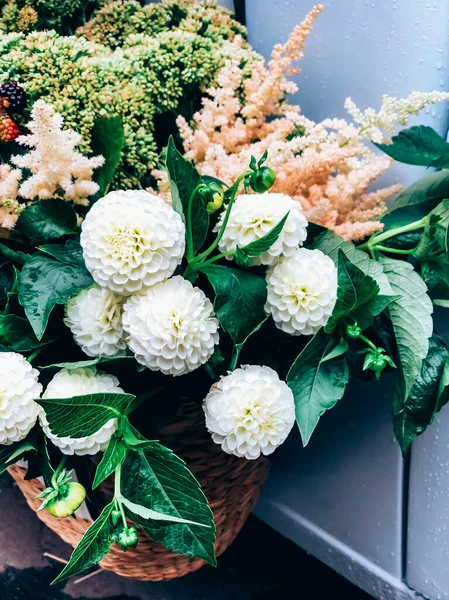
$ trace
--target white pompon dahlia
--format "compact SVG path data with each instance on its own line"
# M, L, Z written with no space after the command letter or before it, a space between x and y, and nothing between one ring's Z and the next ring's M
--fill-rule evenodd
M253 366L247 365L232 372L213 385L203 404L206 420L206 425L214 440L226 453L249 459L257 459L261 454L268 455L284 442L291 430L295 421L295 413L293 393L286 383L280 380L277 373L267 366Z
M206 363L213 353L219 338L218 329L218 321L214 316L212 304L202 291L179 275L151 287L145 295L130 297L124 305L123 325L126 332L128 345L135 355L136 360L152 370L175 376L183 375L192 371Z
M293 255L281 259L278 264L269 270L266 277L268 294L264 311L271 314L277 327L288 334L295 335L310 335L315 333L326 324L335 306L337 291L337 269L331 259L318 249L311 250L299 247Z
M57 373L49 383L42 397L47 398L69 398L75 396L105 392L114 393L123 393L118 380L115 376L98 372L94 367L69 370L63 369ZM116 419L112 419L94 434L81 438L59 437L51 432L44 410L42 408L39 413L39 420L45 435L50 439L52 443L60 449L62 453L69 455L92 455L105 450L111 437L115 431L117 426Z
M158 197L143 190L111 192L94 204L83 222L80 240L86 265L95 280L101 287L105 287L116 293L127 296L138 293L171 276L182 260L185 247L185 227L179 214L168 204Z
M123 298L104 288L94 286L81 292L70 299L66 307L64 322L71 330L77 343L86 355L93 357L113 356L126 349L122 324Z
M232 207L228 223L219 245L220 252L234 251L238 245L241 248L263 237L289 213L288 217L278 238L271 247L260 255L251 259L251 265L270 265L275 263L281 255L289 256L304 242L307 236L307 221L302 211L300 204L289 196L283 194L266 192L262 194L239 195ZM225 213L223 212L213 231L218 231L223 223Z
M34 401L39 398L43 388L38 381L38 371L20 354L12 352L0 353L0 445L9 445L25 438L36 422L40 406Z

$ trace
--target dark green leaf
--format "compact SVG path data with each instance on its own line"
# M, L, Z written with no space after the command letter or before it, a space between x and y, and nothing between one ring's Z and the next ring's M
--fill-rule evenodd
M4 263L0 265L0 310L4 309L7 303L8 297L8 293L12 290L14 283L14 272L11 263Z
M267 294L265 279L249 272L211 264L203 269L215 292L214 308L221 326L231 337L235 344L243 343L246 337L267 317L264 310Z
M108 393L96 393L80 396L58 399L43 398L36 400L45 410L52 433L60 437L68 437L77 438L89 436L96 432L111 419L125 414L128 407L136 397L130 394Z
M326 333L331 333L337 326L341 320L347 318L355 311L375 299L379 292L379 286L376 281L352 263L340 249L338 253L338 281L337 300L332 314L325 327Z
M413 165L418 165L427 167L432 166L437 166L441 168L449 167L449 145L435 130L430 127L421 125L402 130L397 135L392 137L392 143L387 145L385 144L374 144L380 149L393 159L400 162Z
M133 520L147 531L152 538L174 552L201 558L214 565L216 563L214 554L215 528L212 512L198 483L183 461L165 447L154 442L143 451L130 451L123 465L121 488L122 493L128 500L146 508L168 515L200 523L204 526L185 524L172 524L143 518L133 513Z
M55 340L56 336L46 335L40 340L37 339L32 329L28 320L11 314L0 315L0 343L15 352L27 352L39 347L47 344Z
M373 260L363 251L356 248L352 242L346 242L340 237L336 235L331 231L326 231L317 237L311 247L320 249L323 253L327 255L338 265L338 253L341 248L347 259L361 270L364 274L369 276L377 282L379 286L379 293L383 295L392 295L392 291L387 277L378 261Z
M81 246L78 241L71 240L67 240L65 245L59 244L54 244L40 245L38 249L46 254L51 256L60 262L85 268L85 264Z
M65 304L69 298L81 290L90 286L93 282L91 275L83 268L77 266L64 264L40 255L34 255L24 266L20 273L18 289L19 293L19 301L25 310L26 315L38 339L42 338L46 328L50 314L56 304Z
M449 170L444 170L432 173L421 179L401 193L389 208L388 213L390 213L398 208L430 202L430 203L442 200L443 199L449 197Z
M135 360L133 356L113 356L111 357L102 357L94 358L83 361L70 362L56 363L49 365L44 366L40 366L39 369L63 369L70 370L89 367L94 366L100 364L111 362L119 360L125 360L130 359Z
M427 287L423 281L408 262L396 260L385 257L380 257L384 271L388 277L393 293L401 297L390 305L388 309L396 340L401 367L401 373L399 378L397 392L400 398L407 398L414 383L421 370L422 361L427 356L429 345L429 339L432 334L433 326L432 314L433 310L432 302L427 294Z
M184 222L186 221L189 200L191 195L196 187L201 181L201 177L192 162L184 157L176 148L172 137L170 137L167 148L166 165L168 172L173 209L180 214ZM196 194L192 206L192 218L193 248L194 252L198 251L203 244L207 234L209 223L209 216L206 211L206 202L200 194Z
M412 387L409 394L406 398L396 395L394 399L394 425L395 435L405 456L413 439L424 432L427 426L431 424L438 408L438 401L440 394L440 384L446 364L449 358L449 349L446 343L435 333L429 340L429 351L422 363L421 370Z
M93 484L91 489L96 489L101 483L111 475L112 475L117 468L123 461L126 455L127 451L126 445L117 434L114 434L110 440L101 460L97 467Z
M289 215L289 211L270 231L263 236L257 240L241 248L240 249L241 253L249 257L256 257L265 252L275 243L281 232Z
M46 485L50 486L52 477L54 473L51 463L48 451L48 444L47 439L40 428L38 432L33 438L33 444L35 445L36 451L27 453L28 467L25 480L28 480L39 477L43 477Z
M30 436L29 437L19 442L17 442L7 446L0 446L0 474L4 472L8 467L14 464L22 458L26 453L37 450L34 438Z
M449 308L449 300L445 299L436 299L432 302L436 305L445 308Z
M330 351L323 359L322 362L323 362L337 358L345 354L349 348L349 344L345 338L341 337L339 341Z
M312 434L324 412L334 407L338 400L343 396L349 377L348 368L345 358L341 354L329 360L328 356L335 347L335 338L326 334L322 328L311 340L299 355L293 364L287 376L287 382L294 394L296 418L300 431L304 446L308 444Z
M436 411L438 412L444 406L449 402L449 358L445 364L441 377L438 392Z
M17 222L16 228L30 239L33 243L37 244L59 238L65 235L73 233L77 227L77 215L69 203L65 201L57 199L49 199L35 202L26 208L21 214Z
M66 578L77 574L99 563L109 551L111 544L111 537L114 530L111 519L111 514L114 509L114 503L109 503L103 510L98 518L87 530L85 534L73 552L68 563L58 577L52 583L54 584Z
M15 251L8 247L3 244L0 244L0 253L4 256L10 260L19 264L24 264L33 257L32 255L24 253L20 251Z
M167 514L164 514L135 503L122 496L121 495L120 499L125 507L128 509L128 514L130 514L132 519L140 517L146 521L163 521L170 524L177 523L200 526L201 527L211 527L208 525L203 525L200 523Z
M98 184L100 188L94 199L99 199L107 193L121 159L121 154L125 144L125 138L122 120L120 116L114 116L107 118L99 118L95 123L91 133L91 147L93 155L100 155L104 157L105 161L103 165L94 171L93 179Z

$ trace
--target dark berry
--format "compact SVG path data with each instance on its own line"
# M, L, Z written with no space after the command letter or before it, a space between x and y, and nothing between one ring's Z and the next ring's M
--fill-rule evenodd
M0 98L6 99L8 105L7 107L9 111L19 113L23 112L26 106L27 102L27 95L24 89L17 83L13 81L3 83L0 87Z

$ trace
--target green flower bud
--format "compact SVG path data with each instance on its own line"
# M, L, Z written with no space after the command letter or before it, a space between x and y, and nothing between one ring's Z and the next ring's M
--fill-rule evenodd
M273 185L276 179L276 174L274 170L269 167L264 166L260 168L250 175L249 182L252 189L257 193L263 193L269 190Z
M219 210L222 206L224 201L224 191L222 186L217 182L212 182L208 184L207 188L203 188L201 192L206 199L208 203L207 204L206 210L208 214L212 214Z
M138 540L138 533L135 527L131 527L127 530L121 531L118 537L118 540L123 550L125 551L129 548L133 548L137 546Z
M362 329L356 324L352 324L354 325L348 325L346 328L346 335L350 338L355 339L359 338L362 333Z
M84 501L86 496L86 490L79 482L71 482L61 486L54 496L46 503L45 508L46 511L53 516L60 518L64 518L72 515L81 505Z
M119 522L121 517L121 513L120 510L113 510L111 514L111 520L114 527L117 526L118 522Z
M396 366L392 359L387 355L385 349L380 347L375 349L368 348L361 352L366 352L365 360L364 361L363 370L371 370L375 373L376 379L379 379L382 372L387 365L396 368Z

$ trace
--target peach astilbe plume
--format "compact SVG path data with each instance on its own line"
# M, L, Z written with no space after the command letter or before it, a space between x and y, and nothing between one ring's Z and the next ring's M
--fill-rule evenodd
M275 46L268 66L262 61L253 61L250 75L243 69L245 48L237 37L233 44L235 48L218 75L216 85L208 91L208 97L203 99L203 107L194 117L191 125L181 116L177 121L187 156L193 159L201 173L218 177L229 184L246 168L252 155L259 157L268 149L269 165L276 170L277 178L273 191L287 194L300 202L308 219L333 230L348 240L360 239L382 229L378 218L386 209L386 200L401 189L398 185L370 193L366 190L392 163L386 156L378 156L367 148L357 122L353 125L341 119L327 119L320 123L316 123L299 114L299 107L288 105L285 101L285 94L297 92L297 85L286 77L300 72L292 63L302 58L307 37L316 18L324 8L320 4L312 9L303 22L295 28L286 44Z

